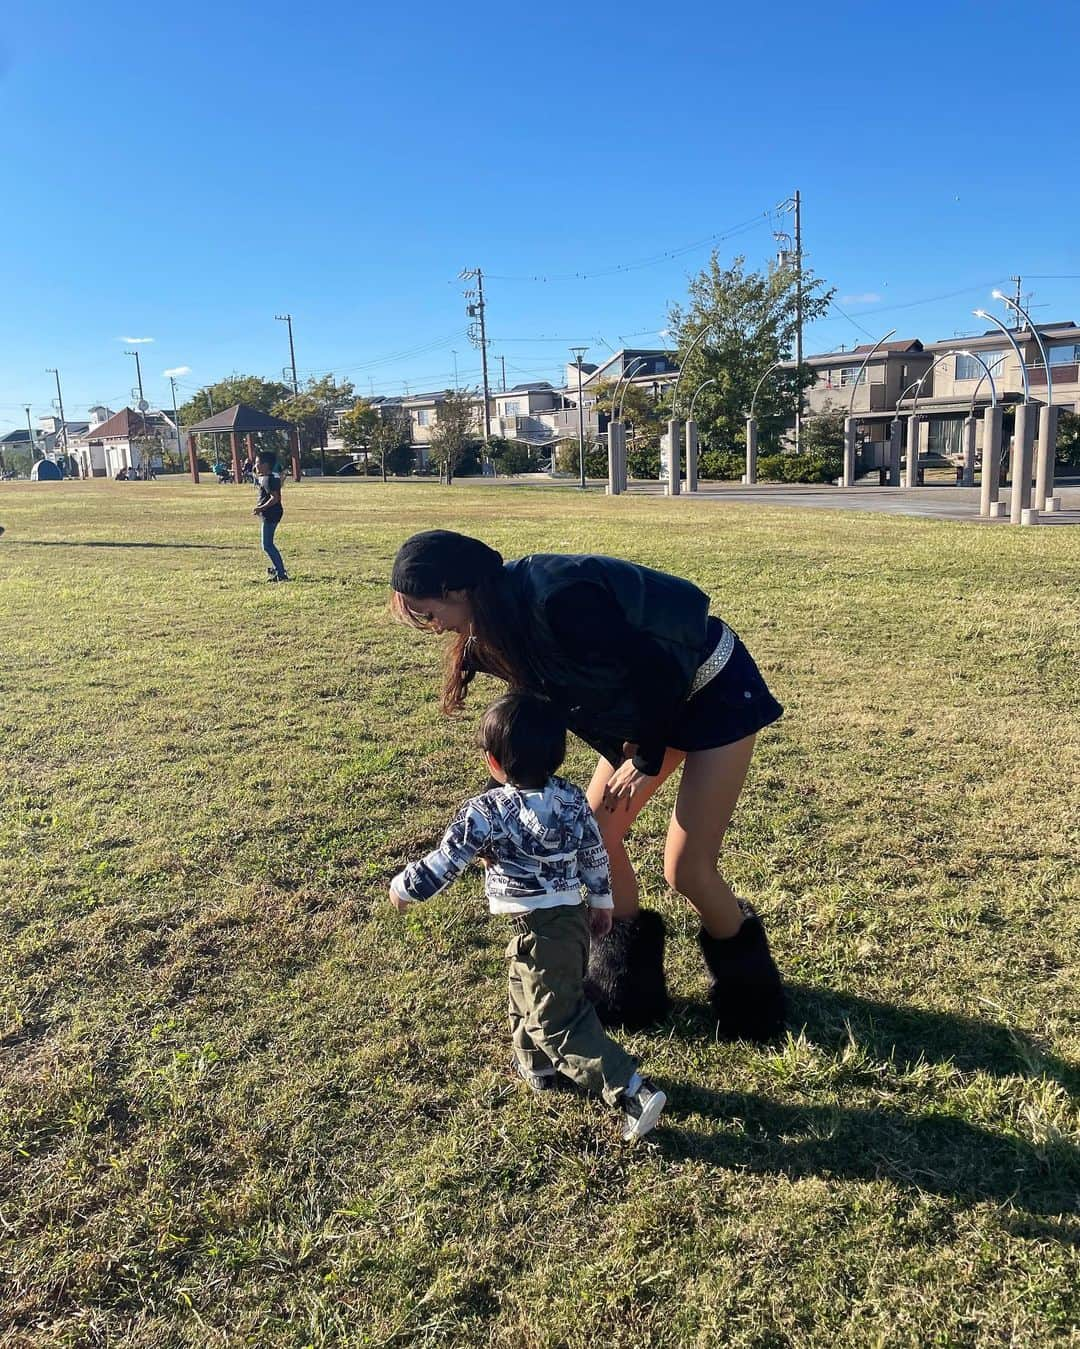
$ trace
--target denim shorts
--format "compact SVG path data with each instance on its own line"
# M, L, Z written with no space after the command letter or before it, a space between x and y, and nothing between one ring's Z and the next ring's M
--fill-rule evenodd
M688 752L698 751L725 746L756 734L782 716L783 708L770 691L753 658L741 640L736 635L730 658L719 672L702 688L686 700L679 712L669 737L669 747ZM706 651L711 652L720 640L723 632L722 620L711 616L708 621Z

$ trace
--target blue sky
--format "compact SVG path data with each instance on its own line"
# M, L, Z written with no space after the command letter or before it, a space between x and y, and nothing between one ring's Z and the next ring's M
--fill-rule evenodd
M485 268L495 374L504 355L509 382L555 376L575 342L597 361L613 347L659 343L668 303L684 296L686 275L706 263L710 237L745 226L716 247L761 266L774 254L775 205L801 188L807 263L837 288L841 308L808 334L808 352L856 344L891 329L933 340L980 326L970 311L1019 271L1039 319L1080 318L1078 133L1073 105L1080 6L1061 0L1022 10L995 0L928 7L788 3L589 6L287 4L54 3L10 2L0 38L0 142L7 186L0 218L0 428L52 410L52 366L60 367L69 418L96 402L123 406L135 379L126 339L138 337L150 401L167 399L166 369L186 366L181 395L233 371L275 375L288 360L286 332L274 313L293 313L300 373L347 372L362 392L445 387L456 362L463 382L477 378L478 356L466 339L460 268Z

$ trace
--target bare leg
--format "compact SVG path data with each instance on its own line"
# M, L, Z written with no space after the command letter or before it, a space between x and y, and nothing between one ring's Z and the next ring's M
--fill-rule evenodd
M669 885L686 898L699 915L706 933L724 940L739 931L743 917L734 893L717 869L722 843L746 779L755 744L754 735L730 745L688 754L665 844L664 873Z
M631 800L628 807L610 811L602 806L604 789L616 767L605 758L600 757L587 791L587 797L595 815L610 858L615 918L632 918L639 910L639 888L637 878L627 853L624 841L627 833L641 811L662 784L687 757L683 751L668 749L660 773L647 790L640 791Z

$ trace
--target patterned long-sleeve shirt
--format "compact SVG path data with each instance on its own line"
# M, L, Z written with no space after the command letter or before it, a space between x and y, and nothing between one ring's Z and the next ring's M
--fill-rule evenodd
M559 777L552 777L542 790L525 790L507 784L464 802L437 848L425 857L407 866L391 883L392 891L404 900L428 900L452 883L476 857L483 855L488 861L484 890L492 913L523 913L537 909L582 903L583 888L589 907L613 908L608 857L595 818L581 789Z

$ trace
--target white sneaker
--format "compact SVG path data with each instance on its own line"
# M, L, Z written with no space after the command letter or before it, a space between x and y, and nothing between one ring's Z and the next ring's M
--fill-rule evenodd
M624 1124L622 1135L623 1141L631 1141L642 1137L653 1129L667 1103L667 1098L664 1092L656 1088L647 1079L642 1081L634 1095L624 1095L622 1104L624 1112Z

